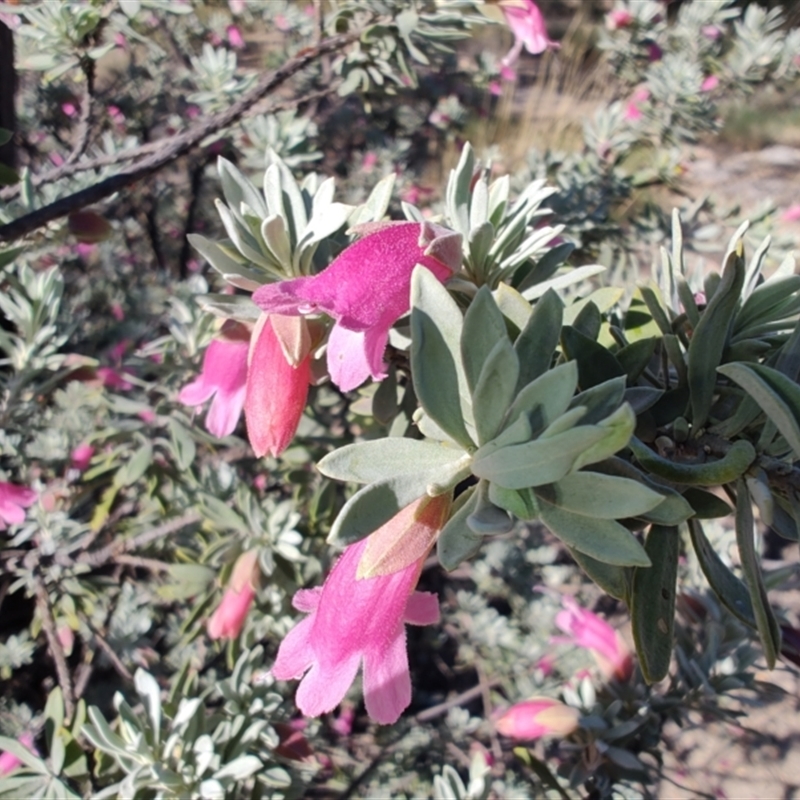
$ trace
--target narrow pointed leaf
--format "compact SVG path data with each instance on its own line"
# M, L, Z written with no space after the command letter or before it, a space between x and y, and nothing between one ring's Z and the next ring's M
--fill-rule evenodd
M488 287L484 285L477 293L464 316L460 347L461 356L469 389L474 391L482 369L489 355L501 340L507 340L506 325L502 314L496 304Z
M542 375L549 369L553 355L560 338L564 305L554 290L548 290L536 303L526 325L515 341L514 346L520 361L519 389Z
M653 509L663 501L663 496L637 481L593 472L581 471L566 476L551 487L541 487L538 493L544 493L547 489L548 500L558 507L576 514L603 519L618 519L639 516Z
M478 493L475 487L471 487L457 500L462 501L460 505L442 530L437 541L437 553L439 561L444 569L451 571L464 561L472 557L479 549L483 541L483 536L473 532L467 524L468 517L476 510L478 499Z
M509 340L504 336L497 343L487 357L474 388L473 399L473 408L478 444L481 445L492 439L497 433L515 394L519 372L519 363L518 358Z

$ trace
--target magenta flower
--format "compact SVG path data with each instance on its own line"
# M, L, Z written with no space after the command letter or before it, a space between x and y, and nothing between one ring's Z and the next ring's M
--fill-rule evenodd
M327 348L327 363L331 378L344 392L354 389L370 376L379 381L386 375L383 357L390 329L396 320L409 310L411 273L418 262L429 269L443 282L461 265L461 235L436 225L413 222L389 223L372 223L359 228L366 235L347 248L322 272L312 277L302 277L263 286L253 293L253 300L261 309L271 314L295 315L325 313L336 320L329 337Z
M513 46L503 59L501 63L503 67L511 67L518 59L523 47L531 54L535 55L540 54L549 48L559 48L559 43L548 39L546 25L540 9L532 0L501 0L500 7L515 38L515 42Z
M551 735L566 736L573 732L578 726L580 711L548 697L534 697L528 700L513 705L496 721L495 726L498 732L510 738L528 741Z
M232 639L238 637L256 594L255 584L259 574L257 550L249 550L239 556L235 564L229 581L220 604L209 619L207 625L207 632L211 639L227 638Z
M22 765L22 761L16 756L9 752L3 751L0 755L0 775L7 775ZM34 738L31 733L25 732L18 737L18 742L33 753L38 754L34 744Z
M363 684L366 708L370 717L381 724L393 724L411 701L411 687L404 624L426 625L439 621L439 610L436 595L414 591L433 538L424 553L399 571L357 580L359 565L370 541L370 537L348 547L334 566L322 587L298 592L292 601L296 609L310 613L284 638L271 673L279 680L302 678L296 697L297 706L306 716L316 716L333 710L343 699L363 660ZM408 526L408 520L404 510L375 533L398 527L395 520L401 518L401 526ZM442 499L449 509L450 497ZM429 506L437 500L428 498Z
M36 492L26 487L0 481L0 530L5 530L8 525L23 523L25 516L25 509L33 504L37 498Z
M620 680L626 680L630 677L633 667L632 654L617 631L604 620L592 612L582 608L570 597L564 597L562 601L565 608L555 616L555 625L569 637L561 640L571 642L592 652L604 676L608 679L614 677Z
M708 92L712 91L718 87L720 82L718 77L715 75L708 75L702 82L700 89L701 92Z
M185 386L178 395L179 402L192 406L198 406L213 398L206 420L206 427L214 436L225 437L234 431L245 402L247 374L247 362L250 334L245 326L229 321L222 328L222 336L212 341L205 352L201 374L194 380Z
M280 316L262 314L252 334L247 372L244 406L248 437L257 456L269 455L276 456L283 452L293 439L305 407L311 378L310 359L310 339L303 320ZM295 339L293 349L298 356L296 365L289 363L275 326L285 335Z

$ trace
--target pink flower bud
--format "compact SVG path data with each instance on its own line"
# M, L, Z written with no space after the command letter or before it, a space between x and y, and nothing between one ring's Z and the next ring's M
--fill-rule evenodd
M69 101L62 103L61 108L62 112L68 117L75 117L78 113L78 108L75 103Z
M498 732L509 738L528 741L547 736L567 736L577 728L580 715L578 710L553 699L545 697L536 697L513 705L496 721L495 726Z
M606 27L610 30L615 30L628 27L634 22L634 16L626 9L614 9L607 14L606 21Z
M72 450L70 457L70 466L82 472L87 469L94 454L95 448L87 443L83 443Z
M239 556L235 564L227 587L221 602L207 623L208 634L211 639L228 638L232 639L238 637L256 594L255 585L259 575L258 550L249 550Z
M715 75L710 75L705 78L701 84L700 90L703 92L708 92L712 91L718 87L719 83L719 78Z
M5 530L8 525L21 524L25 518L25 513L24 509L32 505L37 500L37 493L29 488L6 482L0 482L0 530Z
M236 49L243 49L245 46L245 42L241 33L238 27L234 25L229 25L226 29L226 33L230 46Z

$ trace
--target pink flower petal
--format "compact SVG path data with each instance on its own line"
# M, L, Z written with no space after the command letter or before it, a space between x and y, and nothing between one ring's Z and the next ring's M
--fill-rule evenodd
M404 615L404 623L420 626L432 624L439 622L440 618L440 611L438 598L435 594L428 592L419 592L415 591L408 598Z
M411 689L405 631L401 626L396 635L387 647L385 642L381 642L381 647L365 654L364 661L363 684L364 695L367 712L372 719L381 724L393 724L398 720L403 711L411 703Z

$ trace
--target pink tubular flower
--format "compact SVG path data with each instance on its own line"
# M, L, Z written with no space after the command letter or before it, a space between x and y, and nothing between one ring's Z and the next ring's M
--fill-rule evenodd
M7 775L22 765L22 761L16 756L9 752L2 752L0 755L0 775ZM18 742L31 752L36 753L34 745L34 738L31 733L25 732L18 737Z
M226 29L226 33L229 44L235 49L243 49L245 46L245 42L241 33L238 27L234 25L228 25Z
M616 630L594 613L582 608L570 597L564 597L562 601L565 608L555 616L555 625L569 637L565 640L591 651L606 679L614 677L620 680L627 680L632 673L633 663L630 651Z
M250 335L246 327L238 323L228 321L222 328L222 336L210 343L204 356L202 370L197 378L182 389L178 396L179 402L192 406L200 405L213 398L206 420L206 427L214 436L225 437L234 431L245 402L247 374L247 361Z
M285 450L293 438L306 404L311 375L310 339L304 321L277 315L262 314L252 333L248 362L244 407L249 440L257 456L269 455L276 456ZM293 340L290 346L295 356L296 363L290 363L284 350L289 338Z
M358 579L357 574L370 540L387 532L400 535L409 528L406 508L369 538L347 547L321 588L299 591L292 600L296 609L310 613L288 635L281 644L271 673L279 680L302 678L296 697L297 706L306 716L316 716L334 709L343 699L363 660L363 684L366 708L370 718L381 724L394 724L412 699L404 624L427 625L439 620L439 610L436 595L414 591L425 559L438 529L428 539L428 545L418 557L396 572ZM445 506L449 511L450 496L439 498L422 498L411 506L425 504L435 518Z
M344 392L354 389L370 376L379 381L386 375L383 357L390 329L396 320L408 311L411 274L416 263L424 264L442 282L461 265L461 235L436 225L413 222L389 223L371 223L357 228L365 236L346 249L322 272L312 277L303 277L262 286L253 295L254 302L263 310L271 314L301 315L324 312L336 320L328 339L327 362L331 378Z
M580 711L548 697L534 697L528 700L513 705L496 721L495 726L498 732L507 737L520 740L532 740L547 736L566 736L573 732L578 726Z
M703 92L707 92L712 91L719 86L719 78L715 75L709 75L702 81L700 89Z
M259 574L258 561L258 551L250 550L239 556L235 564L227 587L220 604L209 619L207 625L207 632L211 639L227 638L232 639L238 637L256 594L255 583Z
M523 47L531 54L536 55L542 53L549 48L558 48L560 43L550 40L547 36L547 31L544 19L540 10L533 0L500 0L500 7L515 38L515 42L512 48L501 61L503 67L511 67L518 59Z
M87 469L94 454L95 448L87 443L83 443L72 450L70 457L70 466L82 472Z
M0 482L0 530L5 530L8 525L22 523L25 518L25 509L33 504L37 498L36 492L28 488L5 482Z

